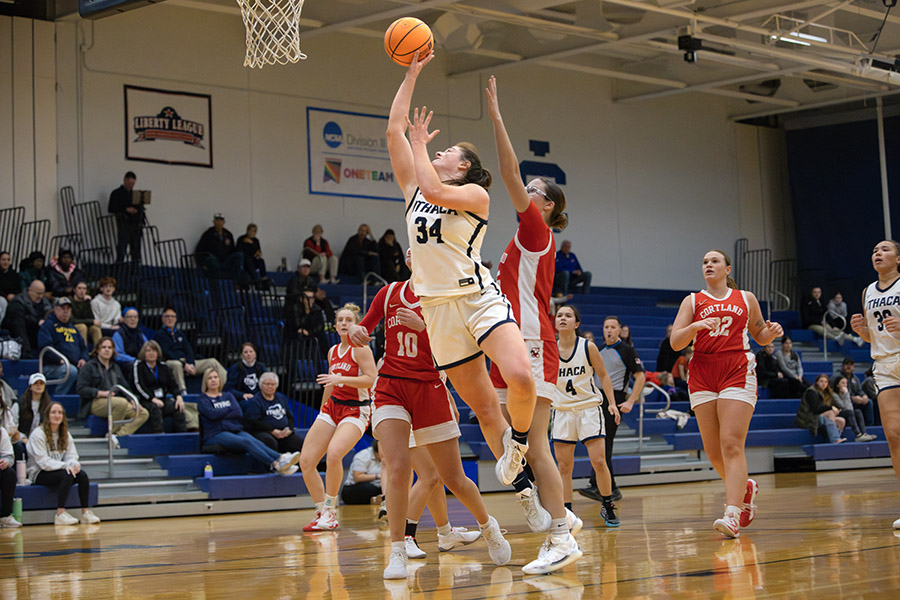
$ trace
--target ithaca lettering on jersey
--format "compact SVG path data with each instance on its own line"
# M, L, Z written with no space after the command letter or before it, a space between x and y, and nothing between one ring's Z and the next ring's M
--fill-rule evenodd
M560 367L559 372L559 378L569 378L586 374L586 367L583 365L579 366L573 367Z
M699 314L699 319L704 319L710 315L717 312L730 312L739 315L744 315L744 310L739 305L716 303L715 304L711 304L703 308Z
M890 296L885 296L877 298L873 298L867 301L866 306L867 311L872 309L885 307L889 306L900 305L900 296L896 295L892 295Z
M433 214L445 214L458 215L458 212L454 209L450 209L432 204L424 200L418 199L413 201L411 212Z

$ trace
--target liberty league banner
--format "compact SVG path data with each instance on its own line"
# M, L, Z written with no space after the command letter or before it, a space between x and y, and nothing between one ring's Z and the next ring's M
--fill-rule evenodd
M125 99L125 141L126 159L177 165L186 165L212 168L211 96L207 95L132 86L126 85L124 89Z
M309 194L316 194L390 200L403 200L402 194L396 182L388 153L386 135L387 117L375 115L318 108L307 107L307 125Z

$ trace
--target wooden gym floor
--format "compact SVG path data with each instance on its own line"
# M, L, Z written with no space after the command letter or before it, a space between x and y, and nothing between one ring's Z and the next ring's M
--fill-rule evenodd
M535 557L543 537L529 532L511 493L487 495L488 507L508 531L514 559L503 568L490 563L482 540L457 552L439 553L430 519L424 517L418 538L428 555L404 582L384 582L381 576L389 546L386 526L374 520L376 506L341 508L342 526L338 532L301 533L312 511L110 522L92 526L32 526L17 530L0 530L0 596L1 600L91 598L165 598L199 600L223 598L406 599L546 598L550 599L609 598L900 598L900 531L896 536L890 525L900 514L900 491L892 470L876 470L760 476L757 521L736 540L727 540L711 529L712 521L722 514L723 492L719 481L624 489L620 529L607 529L600 524L599 505L576 494L575 510L586 522L578 538L586 557L555 575L523 578L521 567ZM473 520L455 499L448 497L453 524L474 527Z

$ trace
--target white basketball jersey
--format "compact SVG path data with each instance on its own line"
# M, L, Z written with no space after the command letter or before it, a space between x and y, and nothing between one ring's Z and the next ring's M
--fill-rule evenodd
M890 316L900 317L900 278L883 290L879 289L877 281L869 285L865 293L865 314L871 342L871 357L876 360L900 353L900 337L890 332L884 327L883 320Z
M556 397L553 403L554 408L565 410L577 410L602 404L603 400L602 392L594 386L594 369L590 362L588 351L588 339L577 337L574 349L568 358L564 357L560 350L559 368Z
M479 292L494 282L488 269L481 265L480 252L488 221L470 212L445 208L429 203L417 188L414 196L405 209L409 241L413 260L412 279L415 291L424 305L433 304L443 298Z

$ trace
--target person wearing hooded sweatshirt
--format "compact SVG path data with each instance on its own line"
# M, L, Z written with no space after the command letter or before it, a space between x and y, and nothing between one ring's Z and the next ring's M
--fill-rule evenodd
M55 299L53 311L47 318L38 333L38 345L41 349L50 346L66 357L70 365L68 371L57 355L51 352L45 355L43 372L51 380L65 377L65 380L56 387L55 394L68 394L75 386L79 369L83 367L89 358L86 343L71 321L71 301L66 296Z
M71 297L74 292L75 285L80 282L86 281L86 277L83 271L77 268L72 251L67 249L61 249L57 258L51 258L47 272L47 286L48 290L54 297L67 296Z
M260 391L260 378L267 370L266 366L257 360L257 353L255 345L251 342L244 342L241 347L241 359L228 369L225 391L230 391L236 396L243 409L243 403L251 398Z
M20 277L25 287L29 286L33 281L37 280L44 284L45 288L47 287L47 281L48 271L45 265L45 255L39 251L34 251L25 259L20 263Z
M27 290L15 296L9 304L6 315L2 323L2 328L9 330L12 336L22 339L22 359L32 358L32 352L38 348L37 332L51 310L50 302L44 296L45 289L44 284L39 281L34 281L29 285Z
M123 323L113 336L113 340L115 344L116 356L116 362L124 368L130 368L131 364L136 360L139 352L148 339L144 334L140 325L138 312L136 308L132 307L126 307L123 311Z

